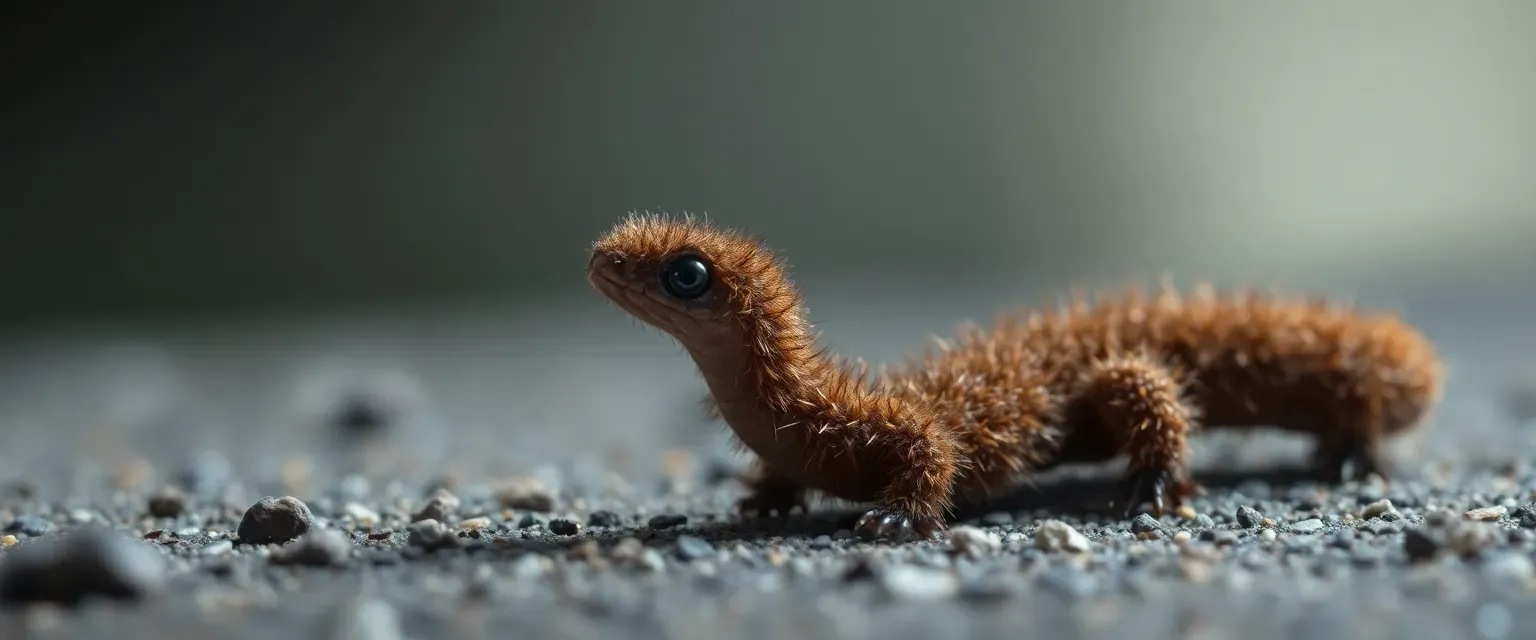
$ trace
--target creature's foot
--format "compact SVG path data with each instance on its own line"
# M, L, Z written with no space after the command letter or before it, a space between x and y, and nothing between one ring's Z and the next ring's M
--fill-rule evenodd
M1131 518L1142 505L1150 503L1153 515L1160 517L1169 509L1176 509L1182 505L1184 498L1202 493L1201 487L1186 479L1183 474L1177 472L1170 468L1149 467L1130 471L1121 482L1121 499L1119 504L1123 517Z
M917 516L899 509L878 508L868 511L855 526L855 533L867 540L887 538L897 542L904 542L914 537L918 539L937 540L942 538L947 529L945 523L941 518L930 516Z
M1316 454L1314 473L1317 478L1323 482L1333 484L1354 480L1364 480L1374 474L1388 480L1392 475L1392 468L1377 451L1361 442L1352 442L1346 444L1320 446Z

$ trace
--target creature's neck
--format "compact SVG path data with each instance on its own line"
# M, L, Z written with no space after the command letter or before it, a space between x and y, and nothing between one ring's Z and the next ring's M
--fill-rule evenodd
M746 446L775 466L786 469L803 466L805 429L796 427L835 413L839 395L828 388L830 377L839 370L816 346L815 336L796 306L781 313L764 315L743 323L744 332L729 339L685 345L707 383L721 416ZM844 394L855 390L840 384Z

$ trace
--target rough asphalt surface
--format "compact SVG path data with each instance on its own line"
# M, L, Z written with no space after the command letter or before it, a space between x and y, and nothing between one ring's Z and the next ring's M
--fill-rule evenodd
M511 319L456 321L397 320L365 331L343 320L294 328L139 331L11 342L4 365L6 424L0 471L0 637L451 638L1117 637L1122 638L1517 638L1536 628L1536 426L1516 387L1536 351L1530 328L1468 307L1413 315L1441 343L1455 375L1433 427L1392 450L1401 474L1392 481L1325 486L1299 479L1308 444L1283 435L1209 436L1197 441L1196 475L1210 490L1181 513L1120 519L1101 508L1112 495L1114 466L1059 472L999 503L956 518L946 542L896 544L859 542L848 531L859 509L831 503L785 520L744 521L731 513L740 492L724 439L690 412L700 386L677 349L597 305L568 311L583 321ZM862 326L829 322L826 331L850 352L894 354L951 319L904 317L883 334L850 335ZM307 354L383 354L355 369L328 369ZM267 413L235 400L265 393L288 413ZM390 375L289 375L310 365L325 371L390 371ZM101 350L128 334L138 347ZM517 321L517 338L499 338Z

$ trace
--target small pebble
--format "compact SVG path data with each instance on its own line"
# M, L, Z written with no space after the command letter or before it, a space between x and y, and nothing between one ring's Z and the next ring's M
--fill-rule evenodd
M290 496L275 498L269 496L262 499L246 511L237 529L237 536L242 544L281 544L297 538L310 530L312 523L312 516L306 504L298 499Z
M460 506L460 499L453 493L445 488L437 488L428 497L422 506L412 517L412 521L433 520L440 522L445 522L455 515Z
M649 519L648 524L651 529L668 529L686 524L688 520L686 516L678 514L665 514L655 516Z
M714 555L715 549L713 545L704 539L690 535L681 535L676 539L677 556L681 559L688 561L699 560Z
M1060 550L1075 553L1083 553L1090 550L1090 542L1083 534L1069 524L1059 520L1046 520L1040 524L1035 537L1036 547L1050 551Z
M1195 522L1198 527L1205 528L1211 528L1217 525L1210 516L1202 513L1197 515L1195 519Z
M1383 499L1371 503L1362 508L1358 515L1362 519L1368 519L1378 517L1382 517L1389 513L1398 513L1391 501L1387 499Z
M596 511L591 513L588 519L588 526L593 527L617 527L622 526L623 522L621 517L616 513L609 511Z
M1506 508L1502 506L1487 507L1469 510L1464 514L1467 519L1479 521L1495 521L1501 519L1506 513Z
M826 535L819 535L810 542L809 546L813 549L828 549L833 545L833 541L831 537Z
M1196 519L1198 515L1194 508L1188 505L1182 505L1177 510L1177 515L1181 518L1187 521Z
M429 519L412 523L408 528L408 543L412 546L428 550L456 547L459 543L458 539L447 526L435 520Z
M1135 518L1131 524L1131 529L1132 533L1139 534L1160 530L1161 526L1157 519L1146 513L1142 513Z
M1235 517L1237 524L1243 528L1252 528L1258 526L1263 520L1263 515L1257 510L1247 506L1242 506L1237 511Z
M580 525L573 520L562 518L551 519L547 526L550 532L560 535L568 536L577 534L580 529Z
M525 513L516 526L520 529L528 529L537 526L542 526L547 524L548 520L545 515L536 513Z
M1002 542L1000 538L987 530L972 526L963 525L951 529L949 539L951 551L974 558L1000 550Z
M278 564L290 564L312 566L340 566L346 564L353 546L349 537L338 529L318 529L302 535L293 543L278 550L271 555L271 562Z
M554 511L555 505L555 498L553 494L543 482L536 477L514 479L506 482L496 491L497 498L502 506L515 509L544 512Z
M13 546L17 544L18 540L14 535L8 535L0 536L0 548Z
M1174 542L1187 542L1192 538L1192 534L1188 531L1184 530L1179 530L1173 537Z
M1274 541L1277 537L1276 532L1272 529L1265 528L1258 534L1262 541Z
M167 487L147 498L147 509L150 515L157 518L176 518L184 512L187 504L187 499L184 493L173 487Z
M1518 520L1521 526L1527 528L1536 528L1536 504L1527 504L1516 509L1512 517Z
M345 505L343 510L346 515L359 525L366 528L370 528L379 522L380 518L378 513L357 502L350 502Z
M469 530L478 530L488 528L493 525L489 517L482 516L473 518L464 520L459 523L459 528Z
M1322 521L1316 518L1309 519L1294 523L1290 527L1290 531L1297 533L1314 533L1323 529L1325 525Z

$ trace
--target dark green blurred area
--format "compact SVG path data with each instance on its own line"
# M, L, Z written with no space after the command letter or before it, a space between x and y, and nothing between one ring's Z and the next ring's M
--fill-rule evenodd
M883 280L916 286L1154 276L1162 268L1201 277L1356 286L1377 283L1498 286L1531 280L1536 232L1536 4L1520 2L1084 3L737 2L477 2L448 5L162 4L13 15L4 119L4 226L0 236L0 319L9 324L323 306L436 304L440 301L584 294L583 253L594 236L630 209L691 211L755 231L783 251L805 279Z

